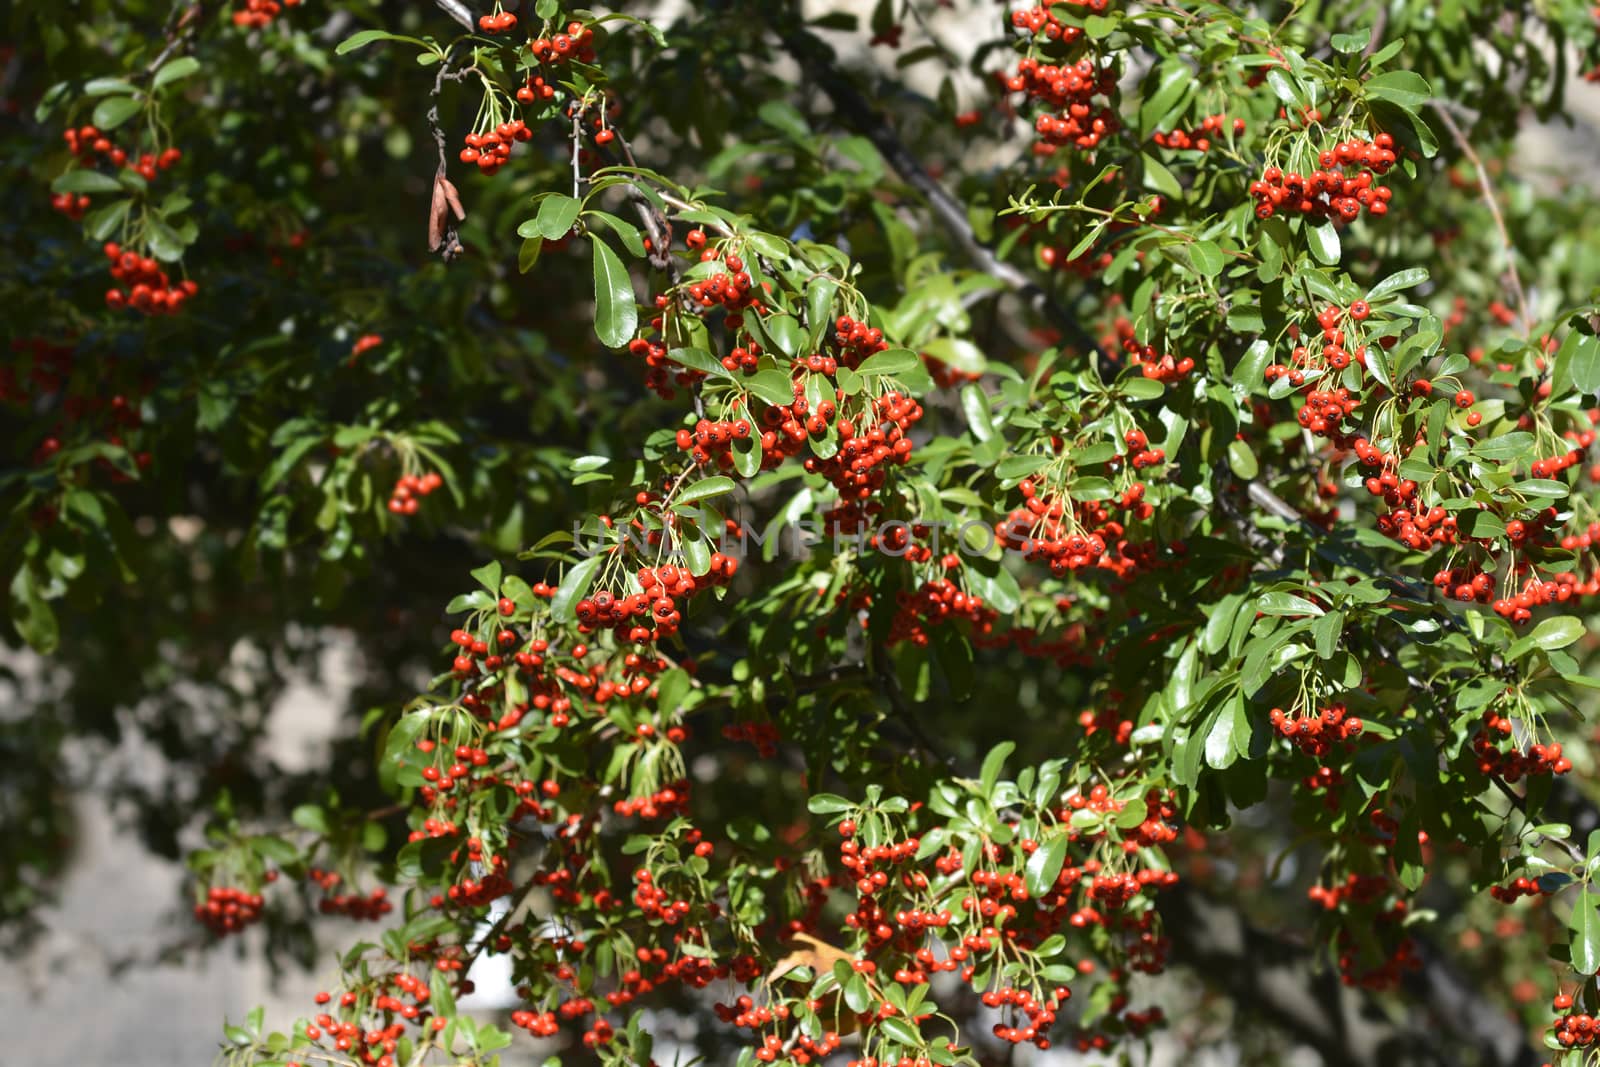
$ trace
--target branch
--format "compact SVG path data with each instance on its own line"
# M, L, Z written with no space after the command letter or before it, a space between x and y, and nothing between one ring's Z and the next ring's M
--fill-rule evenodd
M1507 275L1519 308L1524 333L1531 335L1534 321L1516 264L1516 252L1497 201L1489 174L1481 158L1476 152L1460 126L1451 115L1449 110L1438 101L1431 101L1433 109L1448 130L1462 152L1475 169L1482 197L1493 218L1507 263Z
M938 224L945 229L974 267L1001 282L1062 333L1063 339L1085 352L1104 358L1096 341L1073 314L1015 266L1000 259L990 247L978 239L961 204L940 185L900 139L888 123L839 70L827 45L806 30L796 27L780 33L782 44L833 103L836 115L849 127L870 141L900 178L924 196Z
M671 253L672 231L666 218L644 194L637 182L629 182L627 189L629 202L645 229L651 243L649 258L651 266L668 271L670 283L675 287L678 283L681 271L678 261ZM621 132L613 127L614 139L621 156L629 167L638 168L630 143Z
M206 14L206 0L198 0L189 6L177 9L167 28L165 46L144 69L142 77L152 77L176 52L190 44Z
M434 0L436 6L469 31L473 31L477 29L476 21L467 6L459 0Z
M465 215L458 192L447 176L447 140L439 117L439 101L445 80L459 81L476 68L472 67L451 71L448 52L440 59L439 68L430 97L430 105L426 118L438 152L438 157L429 216L429 250L440 253L445 262L450 262L463 252L456 227L451 221L452 213L456 222L464 221Z

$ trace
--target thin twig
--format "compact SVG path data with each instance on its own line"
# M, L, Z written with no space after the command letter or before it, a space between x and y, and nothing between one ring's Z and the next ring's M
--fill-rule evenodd
M572 111L572 149L571 153L572 195L573 199L581 199L581 181L580 158L582 142L582 130L581 126L582 110L574 104Z
M669 222L642 191L637 181L630 181L628 188L629 201L650 239L649 261L655 268L666 270L672 285L676 287L682 271L677 260L671 253L672 234ZM613 128L614 140L623 159L629 167L638 168L630 143L620 131Z
M198 0L187 7L178 9L167 29L165 46L143 70L143 77L151 77L179 50L188 46L192 41L206 15L206 0Z
M1532 334L1533 322L1528 301L1516 264L1516 252L1495 195L1493 185L1484 163L1448 109L1437 101L1431 101L1434 111L1448 130L1462 152L1475 169L1483 199L1493 218L1505 255L1509 280L1517 301L1525 334Z
M1389 0L1378 0L1371 25L1369 40L1362 53L1363 58L1370 57L1379 49L1386 31L1389 17Z

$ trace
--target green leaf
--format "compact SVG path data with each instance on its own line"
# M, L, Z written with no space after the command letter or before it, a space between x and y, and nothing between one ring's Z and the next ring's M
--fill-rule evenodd
M1564 395L1568 384L1580 394L1593 395L1600 391L1600 337L1585 334L1575 329L1570 331L1556 354L1552 385L1556 396Z
M995 477L1007 481L1023 478L1044 468L1052 462L1051 457L1043 455L1010 455L1000 460L995 469Z
M1420 267L1402 269L1387 276L1369 289L1366 298L1370 304L1392 293L1416 286L1428 280L1430 272Z
M1314 257L1323 264L1332 266L1339 264L1341 253L1341 245L1338 233L1331 221L1325 221L1318 225L1305 227L1308 245Z
M492 561L470 572L470 574L490 596L498 597L503 573L501 564L497 561Z
M1407 111L1418 111L1433 95L1432 89L1422 77L1411 71L1391 71L1374 76L1363 85L1363 92L1370 97L1390 102Z
M646 254L643 238L638 228L622 219L610 213L591 208L584 213L586 218L596 219L602 222L618 236L629 255L635 258L643 258Z
M605 557L598 553L585 559L568 571L552 599L551 613L556 622L571 624L576 621L575 607L585 597Z
M101 100L96 106L93 112L93 123L103 131L107 131L117 128L139 113L143 105L139 100L129 96L112 96Z
M1506 658L1512 660L1518 659L1535 649L1550 651L1566 647L1580 640L1587 632L1582 620L1572 616L1560 616L1543 620L1528 634L1516 641L1507 649Z
M1266 340L1257 338L1247 349L1233 369L1231 381L1236 385L1252 390L1263 384L1265 368L1268 364L1270 357L1270 346Z
M429 1007L436 1016L448 1018L454 1016L457 1010L450 980L446 973L434 969L430 975L429 988Z
M779 132L792 142L804 146L808 146L811 138L811 130L804 117L790 104L781 100L768 100L758 108L757 114L761 121Z
M1229 443L1226 454L1229 465L1236 476L1244 480L1254 479L1259 473L1259 463L1252 447L1248 442L1237 439Z
M1139 127L1142 134L1147 135L1156 129L1194 84L1194 73L1188 65L1176 58L1169 58L1158 67L1154 75L1154 84L1146 87L1142 95L1139 111Z
M325 811L318 805L302 805L295 808L291 814L291 819L294 824L315 834L326 835L330 832L330 828Z
M1028 892L1034 899L1042 898L1051 891L1064 865L1068 847L1067 834L1058 832L1042 843L1027 860L1025 866L1025 885Z
M528 222L523 223L518 232L522 237L542 236L548 240L558 240L570 233L582 207L581 202L572 197L557 193L546 196L541 200L536 217Z
M1275 66L1269 69L1264 77L1268 86L1279 100L1288 105L1299 105L1299 99L1295 86L1283 70Z
M794 383L787 373L779 370L770 369L762 371L744 380L745 387L759 398L773 405L788 405L794 401Z
M1263 594L1257 601L1257 610L1264 614L1279 616L1299 616L1303 615L1322 616L1325 610L1313 602L1297 595L1281 591L1271 591Z
M1145 155L1142 159L1145 186L1169 198L1178 199L1183 195L1182 185L1167 167L1153 156Z
M1371 38L1372 30L1371 26L1365 26L1354 32L1333 34L1331 38L1331 44L1334 50L1342 54L1358 54L1366 48Z
M189 77L201 69L200 61L192 56L182 56L170 60L159 69L152 80L152 89L159 89L173 82Z
M976 345L964 339L951 337L939 337L925 343L922 347L924 353L959 371L969 374L983 374L987 368L987 361L981 349Z
M611 348L621 348L634 336L638 323L636 302L631 280L626 269L618 257L604 241L595 238L592 242L595 289L595 331L601 342Z
M714 377L729 378L734 377L713 354L701 348L675 348L668 351L668 358L687 368L700 371Z
M35 583L31 568L25 563L17 570L10 587L12 620L18 632L36 652L48 655L58 648L60 633L57 617Z
M714 476L695 483L682 490L674 500L672 506L674 510L694 502L732 492L736 485L731 479L724 476Z
M986 797L992 795L996 783L1007 759L1016 748L1015 742L1004 741L994 747L986 756L980 770L980 782L983 793Z
M1248 724L1245 720L1247 713L1243 699L1237 694L1220 708L1205 737L1205 761L1208 766L1220 770L1225 769L1233 764L1237 758L1239 746L1235 735L1248 731Z
M1589 886L1585 883L1569 918L1569 929L1571 934L1570 955L1573 968L1581 974L1587 976L1600 972L1600 905L1590 892Z
M808 810L814 814L838 814L854 809L856 805L845 798L832 794L823 793L811 796L808 800Z
M900 1045L912 1048L919 1048L923 1043L919 1030L913 1023L900 1016L893 1016L882 1020L876 1024L877 1029L891 1040Z
M51 183L51 191L59 193L92 194L121 193L125 191L121 183L114 177L90 169L73 169L62 174Z
M1166 387L1159 379L1145 377L1140 373L1133 373L1118 382L1117 391L1123 395L1135 400L1153 399L1162 396Z
M335 55L343 55L377 41L400 41L414 44L426 48L426 43L416 38L394 34L378 28L359 31L342 41L335 49Z
M992 419L988 395L977 384L968 384L960 393L961 406L974 437L980 442L989 440L994 436L995 430Z
M137 93L137 87L131 82L123 78L113 77L93 78L84 84L82 92L85 97L98 97L112 95L133 95Z
M538 263L545 239L539 235L525 238L519 250L518 261L518 269L520 274L526 274Z
M1226 264L1226 257L1219 247L1213 241L1201 240L1188 244L1187 249L1190 260L1197 272L1206 277L1214 277L1219 276Z
M889 349L871 356L857 368L857 373L864 377L889 376L919 369L922 365L918 355L908 349Z
M112 202L94 210L84 220L86 234L91 241L101 242L108 240L122 225L130 213L133 203L132 199L124 198Z

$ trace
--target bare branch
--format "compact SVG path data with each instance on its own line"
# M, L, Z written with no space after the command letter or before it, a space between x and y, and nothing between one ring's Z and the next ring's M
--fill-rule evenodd
M435 5L442 11L471 32L477 28L476 21L468 7L459 0L435 0Z

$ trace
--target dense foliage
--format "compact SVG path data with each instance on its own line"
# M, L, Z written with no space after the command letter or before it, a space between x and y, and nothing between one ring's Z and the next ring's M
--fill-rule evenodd
M0 918L19 941L70 855L72 797L93 794L192 869L197 945L262 925L249 946L329 973L306 1018L226 1027L227 1062L410 1065L493 1061L988 1064L1055 1046L1119 1060L1157 1041L1275 1064L1303 1046L1331 1064L1586 1062L1600 1035L1600 767L1592 750L1599 612L1600 234L1586 157L1533 166L1518 131L1559 124L1599 60L1596 9L1573 0L1305 3L883 0L876 7L721 0L687 5L246 0L17 0L0 66L6 171L3 546L12 626ZM322 764L291 774L269 756L275 709L295 677L354 679ZM456 1009L474 960L509 956L520 1006L504 1016ZM103 754L133 747L163 761L155 777Z

